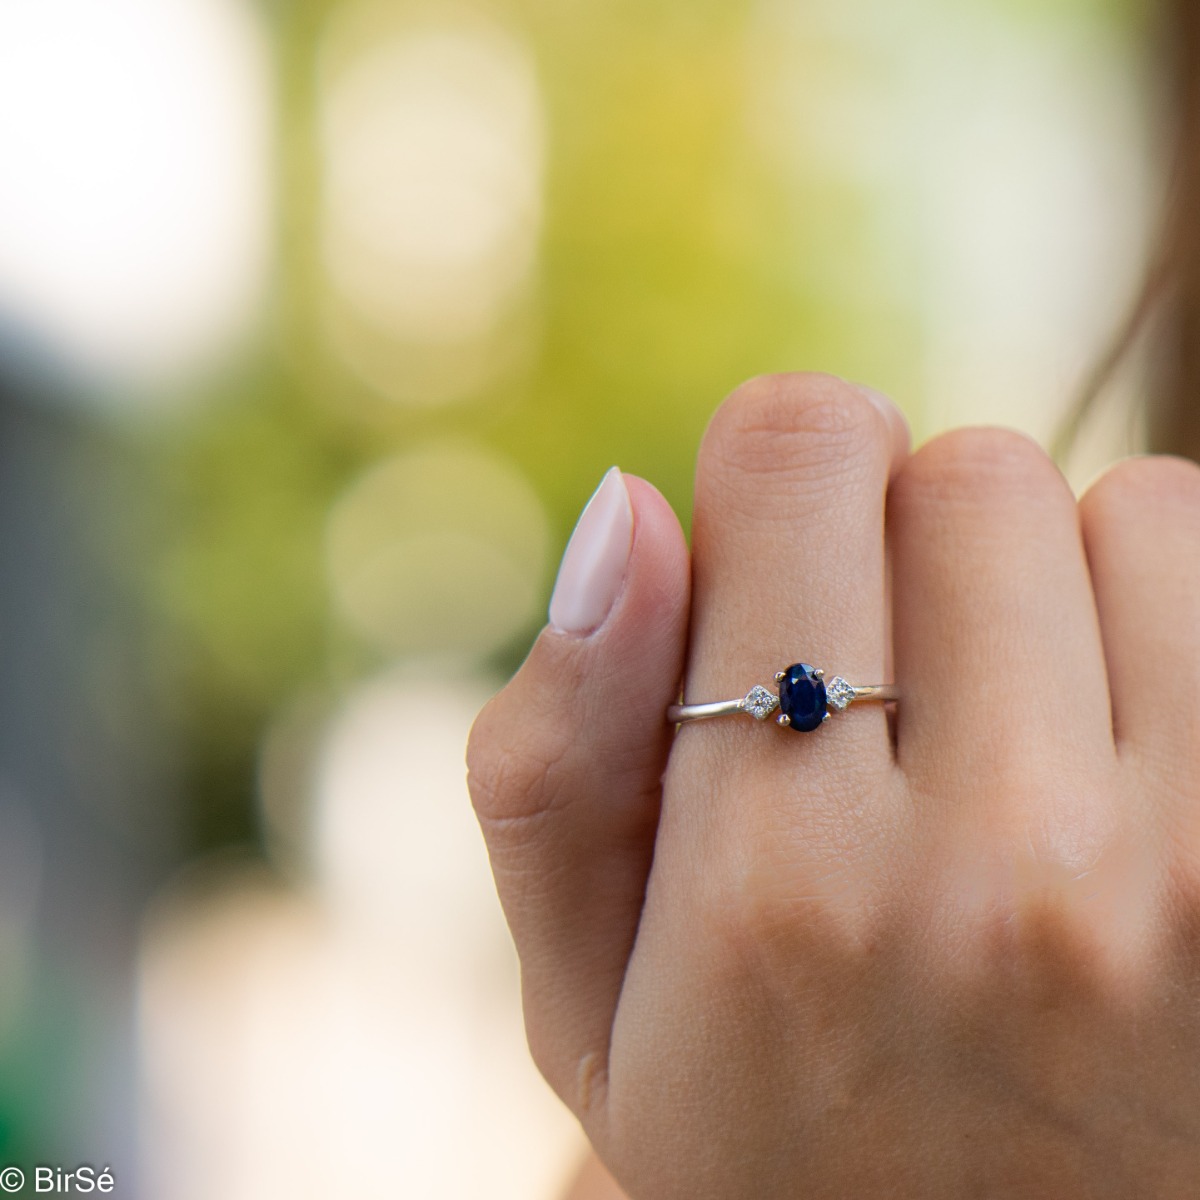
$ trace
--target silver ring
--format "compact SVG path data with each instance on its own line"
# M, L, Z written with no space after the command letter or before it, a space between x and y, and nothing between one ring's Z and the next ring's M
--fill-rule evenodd
M744 713L762 722L777 710L781 710L775 721L780 725L801 732L813 731L829 719L833 712L842 712L858 701L894 702L900 697L894 684L855 685L838 675L825 683L825 671L800 662L774 675L778 693L758 684L743 697L733 700L694 704L671 705L667 711L667 722L674 724Z

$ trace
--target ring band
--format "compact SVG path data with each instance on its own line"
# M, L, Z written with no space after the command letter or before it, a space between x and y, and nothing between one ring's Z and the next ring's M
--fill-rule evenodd
M779 694L757 684L743 697L733 700L694 704L671 705L667 711L667 722L674 724L744 713L761 722L780 708L777 724L801 732L814 731L835 712L842 712L858 701L894 702L900 697L894 684L855 685L837 675L826 684L823 670L799 662L774 676Z

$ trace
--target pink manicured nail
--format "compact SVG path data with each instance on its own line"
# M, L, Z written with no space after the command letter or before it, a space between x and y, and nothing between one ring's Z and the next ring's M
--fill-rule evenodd
M903 421L903 416L894 401L889 397L875 389L859 383L851 384L879 410L889 422L895 422L897 417Z
M550 624L562 633L579 634L591 632L605 620L618 594L626 571L633 536L633 515L629 495L620 471L614 466L608 471L580 517L564 554L549 608Z

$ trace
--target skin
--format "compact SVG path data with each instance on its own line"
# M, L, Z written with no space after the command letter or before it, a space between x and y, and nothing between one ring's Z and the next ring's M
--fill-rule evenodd
M691 555L670 507L646 482L628 479L636 530L622 591L603 625L584 637L544 630L520 672L480 715L467 750L472 794L521 962L528 1041L542 1073L580 1120L607 1171L634 1200L889 1197L1195 1197L1200 1160L1200 468L1177 459L1143 458L1118 463L1078 503L1049 457L1025 437L1002 430L956 430L910 454L903 422L832 377L786 374L746 383L716 412L700 451ZM861 683L895 678L903 698L891 723L882 705L859 705L808 736L739 718L668 728L662 714L685 678L687 699L730 698L801 658Z

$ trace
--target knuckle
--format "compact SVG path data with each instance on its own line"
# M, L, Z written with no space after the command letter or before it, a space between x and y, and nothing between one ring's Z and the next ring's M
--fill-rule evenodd
M739 481L741 477L767 474L800 480L835 475L869 466L884 472L889 454L890 436L885 418L857 389L834 377L811 374L764 375L744 383L719 407L705 434L700 453L702 477L706 468Z
M1007 904L998 904L980 942L987 959L986 975L1012 987L1035 1007L1047 1008L1070 1002L1070 998L1101 990L1103 978L1112 974L1110 938L1099 916L1099 906L1089 909L1072 890L1052 881L1041 886L1023 885Z
M1200 465L1186 459L1164 455L1147 455L1125 459L1109 468L1089 489L1081 503L1088 517L1117 521L1157 516L1177 519L1182 514L1200 527Z
M901 502L968 504L990 503L997 497L1033 496L1041 500L1056 498L1074 504L1069 488L1057 466L1034 440L1017 431L995 428L963 428L941 434L916 451L902 468L893 486L893 497Z
M1085 895L1092 892L1100 876L1109 877L1113 862L1123 857L1123 846L1132 845L1115 780L1098 773L1080 786L1058 779L1053 762L1034 767L1012 763L993 768L992 781L980 798L987 814L977 817L980 856L995 860L1006 889L1018 894L1024 889L1039 891L1056 888Z
M508 717L506 693L502 692L485 706L472 727L467 746L467 781L474 809L489 842L514 827L522 827L541 818L557 807L564 792L563 765L569 746L569 740L557 736L545 725L533 729Z
M756 855L751 845L712 877L705 898L705 924L719 951L718 957L740 971L748 966L758 977L786 984L792 972L815 957L827 962L850 962L860 957L870 938L863 889L842 863L823 867L812 861L798 863L790 853L779 848L777 838L774 852ZM763 846L765 839L755 839L753 845Z
M877 850L900 839L908 805L872 769L856 774L852 767L844 773L836 799L810 810L798 821L794 800L757 804L720 829L721 852L714 857L702 894L703 916L726 961L755 971L759 977L786 988L795 971L816 957L832 970L854 969L866 965L883 941L896 897L883 883Z
M1066 831L1060 836L1034 836L1026 829L999 840L995 854L984 859L992 864L990 881L981 888L980 856L972 856L970 881L963 875L959 896L975 891L977 905L972 937L985 977L1010 987L1036 1006L1056 1005L1069 995L1106 995L1135 976L1146 925L1145 896L1151 893L1148 867L1128 839L1113 832L1088 838L1086 844L1075 844Z

